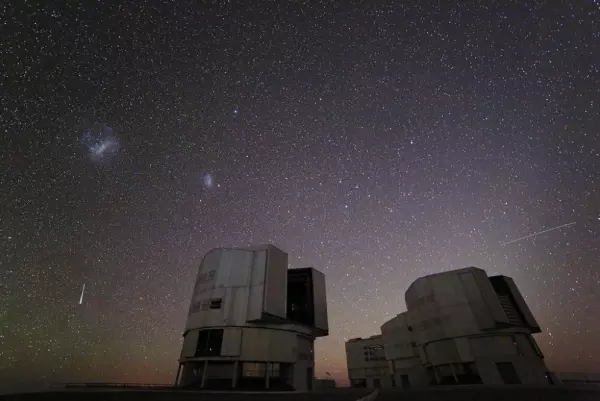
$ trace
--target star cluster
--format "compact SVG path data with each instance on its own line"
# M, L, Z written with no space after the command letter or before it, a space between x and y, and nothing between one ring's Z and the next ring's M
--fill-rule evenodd
M377 332L384 321L405 310L404 293L409 284L421 275L472 265L514 277L544 331L537 338L551 370L596 370L600 359L598 307L600 292L600 9L593 1L377 2L207 2L150 0L110 4L24 2L0 6L7 30L0 51L2 133L0 157L0 380L15 389L62 381L118 381L170 383L174 380L184 324L197 267L204 253L215 247L272 243L288 252L292 266L313 266L326 273L331 335L316 342L317 372L346 382L344 340ZM117 146L101 164L90 159L89 148L82 149L80 121L85 115L119 133ZM568 223L573 225L505 245L511 240ZM86 287L82 305L78 303L83 283Z

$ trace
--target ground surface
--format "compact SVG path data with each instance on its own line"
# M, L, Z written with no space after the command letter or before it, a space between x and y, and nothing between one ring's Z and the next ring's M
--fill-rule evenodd
M340 389L309 393L208 393L185 391L155 390L154 391L138 390L106 389L102 390L85 390L81 391L73 390L0 396L0 401L60 400L69 401L171 401L185 401L189 400L200 401L343 401L353 401L370 394L372 390L350 389ZM600 386L557 386L542 388L520 386L512 387L456 387L429 389L397 390L381 390L375 401L539 401L585 401L589 400L600 401Z
M75 390L0 396L0 401L48 401L52 400L73 401L172 401L259 401L354 401L371 393L373 390L359 389L340 389L311 393L248 393L209 393L159 390L151 391L129 390L110 390L99 390L75 391Z
M414 390L382 390L375 401L482 401L585 401L600 401L600 386L551 386L539 388L521 386L487 387L457 387Z

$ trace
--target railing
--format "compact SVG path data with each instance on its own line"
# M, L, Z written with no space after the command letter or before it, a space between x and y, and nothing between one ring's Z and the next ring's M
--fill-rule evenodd
M173 385L163 384L135 383L120 383L98 382L94 382L90 383L54 383L51 387L56 389L63 388L69 389L82 388L136 388L141 389L145 388L160 389L170 389L175 387Z
M574 384L593 384L600 385L600 380L596 379L590 379L584 378L580 379L574 378L576 379L561 379L562 383L567 384L573 383Z

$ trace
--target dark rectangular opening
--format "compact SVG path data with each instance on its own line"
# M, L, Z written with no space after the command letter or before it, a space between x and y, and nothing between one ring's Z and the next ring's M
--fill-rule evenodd
M287 307L287 318L293 321L310 326L314 326L315 322L314 311L314 299L312 277L312 270L308 268L288 270Z
M350 384L352 388L366 388L367 386L366 379L351 379Z
M204 366L204 362L198 363L194 362L183 364L183 366L180 384L182 387L193 388L201 388L201 380L203 373Z
M515 369L511 362L500 362L496 364L497 368L504 383L505 384L522 384Z
M266 372L266 363L262 362L244 362L239 364L239 370L238 389L261 389L265 388L266 384L265 378Z
M521 310L515 300L508 284L503 275L489 277L490 282L497 295L502 308L507 316L511 324L524 327L526 320Z
M210 361L207 366L205 381L203 388L209 390L227 390L232 388L232 380L234 368L234 363L230 361Z
M406 374L402 375L401 374L402 388L406 389L411 387L410 385L409 376Z
M199 331L195 357L203 356L219 356L221 352L221 348L223 335L223 329L212 329L208 330L203 330Z
M427 375L429 380L429 384L432 385L437 385L437 378L434 371L434 368L430 366L431 367L427 367L426 372Z
M453 385L457 384L457 383L453 369L453 366L450 364L440 365L435 367L435 371L439 378L439 385Z
M210 309L219 309L221 308L222 300L223 299L220 298L216 299L211 299L210 302Z
M455 365L455 370L457 378L459 384L481 384L482 381L475 363L464 363Z

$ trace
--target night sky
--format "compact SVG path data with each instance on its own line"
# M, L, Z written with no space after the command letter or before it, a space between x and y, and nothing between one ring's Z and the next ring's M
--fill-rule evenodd
M146 1L110 4L106 2L13 2L0 6L4 26L0 48L0 114L0 382L4 386L35 386L56 381L92 381L173 382L185 320L199 263L208 249L271 243L288 252L292 267L313 266L327 275L330 336L316 343L317 373L346 382L344 339L378 333L380 324L405 309L404 291L419 276L472 265L514 278L544 331L536 336L551 370L600 371L600 77L600 5L598 1L412 1L367 2L307 1L214 1ZM562 225L568 226L508 244L502 243Z

